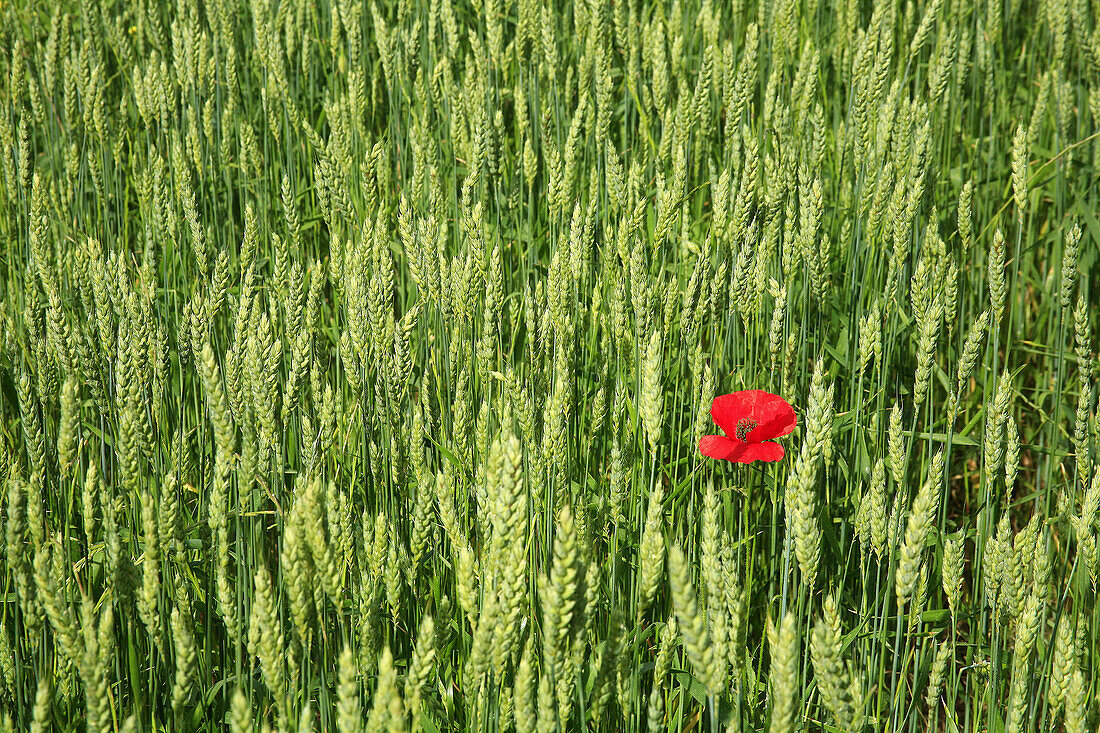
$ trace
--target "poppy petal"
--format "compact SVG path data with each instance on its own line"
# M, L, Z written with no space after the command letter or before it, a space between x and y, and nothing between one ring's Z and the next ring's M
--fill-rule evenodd
M743 443L723 436L709 435L703 437L699 443L700 452L707 457L739 463L750 463L757 461L774 462L782 459L786 453L780 444L772 442L752 443Z
M699 442L699 451L705 456L716 459L723 460L728 460L730 456L741 444L725 436L712 435L708 435L701 438Z
M771 439L789 434L797 424L797 418L793 407L780 397L769 395L774 399L758 402L756 409L754 418L759 425L747 436L746 442L757 442Z
M719 394L711 405L711 418L718 427L727 435L737 435L737 421L745 414L742 410L740 397L736 391L734 394Z
M757 461L772 462L781 460L785 454L783 446L774 442L762 442L758 443L736 443L736 449L724 459L740 463L751 463Z

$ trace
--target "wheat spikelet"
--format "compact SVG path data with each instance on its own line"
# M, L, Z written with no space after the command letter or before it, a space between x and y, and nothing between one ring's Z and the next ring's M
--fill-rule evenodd
M795 730L798 709L799 637L796 620L790 615L785 614L777 627L769 622L767 638L771 654L771 667L769 673L771 684L770 698L771 716L770 733Z
M899 548L899 558L895 578L895 591L901 607L912 597L918 578L923 550L934 523L939 504L944 458L942 450L933 458L928 475L913 501L903 540Z

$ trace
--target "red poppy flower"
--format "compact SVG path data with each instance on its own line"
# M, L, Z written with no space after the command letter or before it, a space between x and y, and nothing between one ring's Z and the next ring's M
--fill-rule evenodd
M714 421L727 435L707 435L700 439L699 449L702 454L712 458L741 463L750 463L758 460L770 462L782 459L785 453L783 447L771 439L789 434L797 424L797 418L791 405L779 396L760 390L744 390L716 397L712 403L711 414Z

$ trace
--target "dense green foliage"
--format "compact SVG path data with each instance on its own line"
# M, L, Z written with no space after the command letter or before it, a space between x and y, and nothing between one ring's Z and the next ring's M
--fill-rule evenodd
M914 1L524 0L83 0L79 2L0 2L0 667L0 730L121 731L609 730L1088 731L1098 726L1100 475L1095 334L1100 324L1100 5L1096 0ZM714 396L749 387L784 395L800 416L783 461L740 466L699 455Z

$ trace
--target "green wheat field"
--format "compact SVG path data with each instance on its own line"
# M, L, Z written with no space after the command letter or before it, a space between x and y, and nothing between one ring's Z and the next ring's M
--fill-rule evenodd
M717 731L1096 731L1100 722L1100 357L1100 1L1090 0L199 0L0 0L0 731L52 732ZM740 464L700 455L714 397L752 388L782 396L798 413L781 461Z

